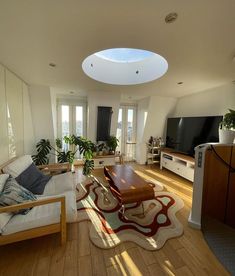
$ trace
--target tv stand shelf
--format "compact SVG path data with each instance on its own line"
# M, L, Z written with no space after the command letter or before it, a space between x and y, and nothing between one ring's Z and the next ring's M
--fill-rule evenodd
M193 182L194 178L194 173L195 159L192 157L176 152L175 153L173 149L164 148L166 149L162 149L161 154L160 165L160 169L163 169L163 167Z

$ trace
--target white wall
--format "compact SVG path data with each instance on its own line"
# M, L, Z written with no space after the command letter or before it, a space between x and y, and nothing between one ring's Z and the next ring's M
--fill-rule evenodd
M0 164L5 162L11 158L25 154L31 154L34 143L34 134L33 130L31 113L31 109L29 101L28 88L27 84L25 83L19 78L14 74L5 68L4 66L0 65L0 120L1 124L0 133Z
M1 151L0 158L0 164L4 163L5 162L9 159L9 152L8 154L9 148L8 132L7 113L7 105L5 87L5 71L4 67L0 65L0 120L1 124L0 131L0 153Z
M55 137L54 136L54 129L52 111L51 99L50 88L46 86L35 85L31 85L29 88L30 94L30 99L32 111L32 115L35 137L35 144L41 139L48 139L52 142L54 142Z
M88 91L88 125L87 138L93 141L94 142L96 141L97 121L97 114L98 110L97 107L99 106L103 106L112 107L113 111L111 122L111 127L110 134L112 135L116 135L117 124L119 107L120 105L120 95L119 93L107 92L90 91L89 93Z
M51 87L50 90L51 101L52 117L53 127L54 133L54 137L56 138L58 137L57 122L57 94Z
M142 100L138 102L138 106L137 129L138 127L137 136L137 144L136 159L139 164L144 164L146 160L146 142L149 140L150 136L157 137L164 137L165 133L166 123L166 118L172 115L176 104L176 99L174 98L156 96L152 96ZM144 125L144 123L146 117L146 121ZM147 113L147 118L146 116Z
M138 101L137 116L137 126L136 153L136 161L139 163L144 164L146 160L145 161L146 153L146 145L143 138L145 128L148 115L148 113L150 97L147 97Z
M27 84L23 83L23 112L24 130L24 154L30 154L30 155L34 152L35 146L35 141L33 124L31 107L29 95L29 89Z
M235 85L231 83L226 85L207 90L199 93L188 96L183 97L178 100L175 110L173 114L174 117L189 116L200 116L219 115L223 115L227 112L229 108L235 109Z

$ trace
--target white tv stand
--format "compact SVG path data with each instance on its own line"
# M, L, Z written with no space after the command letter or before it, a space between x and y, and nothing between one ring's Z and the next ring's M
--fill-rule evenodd
M175 152L171 149L166 148L161 150L160 169L163 169L163 167L193 182L194 178L194 171L195 161L193 157L188 156Z

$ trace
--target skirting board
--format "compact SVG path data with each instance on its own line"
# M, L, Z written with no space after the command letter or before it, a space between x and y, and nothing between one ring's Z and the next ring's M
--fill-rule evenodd
M201 227L201 224L192 220L191 217L191 211L188 219L188 222L189 226L195 229L199 229L200 231Z

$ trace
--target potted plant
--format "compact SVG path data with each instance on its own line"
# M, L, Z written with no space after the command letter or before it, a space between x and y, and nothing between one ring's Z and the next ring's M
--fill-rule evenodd
M235 138L235 110L229 109L229 112L225 114L221 123L220 124L219 135L219 139L220 143L229 144L229 143L233 143Z
M103 155L103 151L105 146L105 143L101 143L97 145L98 151L98 155L101 155L99 156Z
M95 145L89 140L85 138L81 137L77 137L74 135L63 137L64 143L68 145L68 149L63 151L62 143L62 139L56 139L55 144L56 142L56 148L52 146L48 139L42 139L38 142L36 146L37 154L33 155L32 158L35 164L38 165L49 164L49 159L48 154L52 154L56 155L59 163L69 162L72 165L77 152L78 150L83 157L84 161L83 169L83 173L85 176L89 176L94 167L94 161L92 160L93 156L93 152Z
M116 149L118 145L119 141L115 136L110 136L108 140L107 141L107 145L109 149L109 153L111 154L115 154Z

